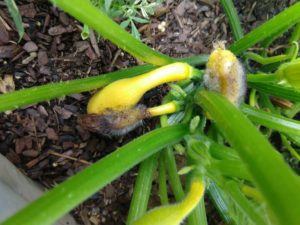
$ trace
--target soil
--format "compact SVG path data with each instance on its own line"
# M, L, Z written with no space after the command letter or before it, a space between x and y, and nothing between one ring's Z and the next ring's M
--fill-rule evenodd
M8 88L0 89L1 93L39 85L81 78L105 73L123 68L127 68L140 63L106 40L101 39L95 44L94 39L82 40L80 34L81 24L51 5L47 1L21 0L17 3L22 15L25 31L24 38L18 44L18 36L14 25L3 2L0 2L0 34L0 77L9 83ZM27 176L41 184L46 188L51 188L56 184L62 182L72 175L138 136L149 131L155 127L157 119L145 120L142 126L124 136L116 138L110 138L87 132L77 124L77 117L85 112L87 101L93 92L78 94L25 107L14 111L0 114L0 153L4 155L12 162ZM158 8L156 15L152 17L150 23L139 27L143 41L157 50L175 57L182 57L191 55L209 53L212 47L212 43L218 40L225 40L231 44L232 37L226 18L217 0L206 0L192 1L188 0L178 1L165 0L162 6ZM136 174L136 167L96 194L76 208L72 212L79 224L124 224L127 214ZM236 1L244 30L249 31L277 13L295 1L246 1ZM162 86L146 94L142 101L145 105L152 106L159 104L163 95L167 91L166 87ZM209 225L223 224L208 200ZM156 203L158 198L157 193L153 193L150 205ZM157 29L162 22L166 22L165 31Z

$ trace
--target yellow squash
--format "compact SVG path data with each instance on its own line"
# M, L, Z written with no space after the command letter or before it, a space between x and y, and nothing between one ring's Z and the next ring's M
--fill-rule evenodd
M121 111L125 109L131 108L136 105L143 95L149 90L157 86L165 83L188 79L192 77L193 72L193 68L187 64L178 62L176 63L170 64L159 68L147 73L132 78L122 79L114 82L105 87L94 95L89 101L87 109L88 113L100 114L108 110Z
M131 225L179 225L190 212L196 207L198 203L204 195L205 188L205 184L200 180L194 180L191 185L190 191L182 202L176 204L158 207L148 212L139 219Z

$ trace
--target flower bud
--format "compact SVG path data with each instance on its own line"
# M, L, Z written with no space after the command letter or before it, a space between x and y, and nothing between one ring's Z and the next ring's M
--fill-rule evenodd
M299 88L300 86L300 58L299 58L290 62L282 64L275 73L278 78L287 80L289 84L297 88Z

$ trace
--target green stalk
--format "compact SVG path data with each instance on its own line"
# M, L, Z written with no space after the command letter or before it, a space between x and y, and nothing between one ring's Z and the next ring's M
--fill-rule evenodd
M154 65L164 65L172 62L175 60L165 55L160 53L154 50L133 37L132 35L127 32L111 19L102 11L93 6L90 0L74 0L70 1L60 0L52 0L53 4L57 6L81 22L87 25L92 28L100 34L105 38L109 40L116 45L136 58L142 61L150 63Z
M238 153L244 162L256 185L263 195L269 208L272 211L277 223L283 225L287 224L292 225L296 225L300 224L300 210L299 206L300 198L299 192L300 184L299 178L287 164L282 157L248 119L234 106L223 96L216 93L205 91L199 91L195 97L196 103L202 106L209 114L225 137Z
M251 52L248 52L244 53L244 55L247 59L249 59L259 63L263 65L269 64L282 61L285 61L291 58L292 56L292 54L288 55L280 55L268 57L264 57L258 54Z
M161 153L159 160L159 194L160 200L162 205L165 205L169 203L168 198L167 184L166 182L167 180L166 175L166 171L165 164L163 160L163 156Z
M282 143L291 154L294 157L298 160L300 161L300 156L296 150L292 147L287 138L285 135L281 135L281 137Z
M61 217L83 201L98 191L106 185L145 159L167 146L175 143L188 133L188 127L184 125L178 125L154 130L136 139L108 155L94 164L75 175L46 193L41 197L2 223L0 225L15 225L19 224L26 225L35 225L39 224L48 225L52 224Z
M260 192L256 189L248 185L244 184L240 186L240 189L245 196L247 196L247 197L252 199L258 203L260 203L260 204L264 202L263 198Z
M28 88L0 95L0 112L2 112L19 108L28 105L57 98L76 93L78 93L95 89L100 88L114 81L125 78L136 76L150 71L158 67L149 64L145 64L140 66L136 66L131 68L96 76L51 84L43 85L36 87ZM189 63L192 65L196 65L205 64L207 59L207 55L200 55L179 59L177 60L180 61Z
M20 90L5 94L0 95L0 112L15 109L24 106L39 102L46 101L56 98L63 97L71 94L83 92L102 87L110 83L119 79L131 77L148 72L156 67L149 65L141 65L143 66L132 67L132 68L115 72L104 74L100 76L96 76L57 83L54 83Z
M207 221L205 206L205 201L203 197L198 204L191 213L188 217L188 221L187 225L196 225L200 224L202 225L206 225L208 224Z
M228 201L226 201L221 189L217 186L215 182L211 181L210 180L208 187L208 193L210 197L214 204L223 220L226 224L233 224L232 218L231 218L230 214L230 210L228 205Z
M17 6L14 0L4 0L7 7L11 16L13 19L18 32L20 42L23 37L24 33L24 29L21 16Z
M237 55L241 54L242 53L246 50L251 47L270 36L274 35L281 31L285 29L287 30L288 29L300 21L300 2L298 2L288 8L272 18L254 30L247 34L241 39L231 45L229 49Z
M168 173L169 181L171 185L176 201L179 201L183 199L185 195L181 183L180 178L178 174L176 162L173 151L171 147L167 147L164 151L163 149L163 155L165 163L166 168Z
M290 39L289 40L289 44L291 45L288 49L287 47L286 54L288 54L288 55L292 53L296 47L293 44L293 42L298 42L300 38L300 21L295 27L292 34Z
M199 163L213 174L217 171L216 174L220 174L226 177L235 177L250 181L252 181L252 178L244 164L242 163L241 159L234 154L232 154L236 152L234 150L214 142L204 136L199 135L195 135L191 137L189 136L185 138L191 151L188 152L188 155L193 154L194 156L195 161L197 158L200 160L195 164ZM193 150L198 156L194 155ZM219 158L219 159L212 158L214 157Z
M194 66L197 65L202 65L206 64L207 60L208 62L209 55L203 54L199 55L197 55L181 58L174 58L174 60L180 62L184 62L189 63L189 64Z
M235 203L238 208L251 220L253 224L258 225L267 225L267 224L262 216L264 214L260 212L260 214L257 210L245 196L241 191L236 182L232 181L228 181L227 183L226 181L225 188L226 190L229 194L232 199Z
M261 83L274 82L278 81L278 77L273 74L247 74L247 82L251 82L255 83L253 82Z
M242 111L246 114L249 119L254 122L264 126L281 132L288 133L292 135L296 135L299 136L300 134L300 122L292 119L287 118L283 116L276 114L267 112L257 109L256 109L245 104L242 104L240 107Z
M133 195L131 201L130 207L126 224L130 225L131 224L136 220L142 216L147 210L148 203L152 187L152 183L155 171L156 171L157 160L159 152L142 162L139 168L138 176L134 187Z
M243 38L243 32L238 15L236 8L235 8L233 3L232 0L220 0L220 2L223 8L228 19L229 23L231 29L235 40L237 41Z
M241 161L235 160L214 160L212 163L211 167L213 168L211 169L216 171L216 170L220 171L221 174L226 177L238 178L249 181L252 181L252 178L245 166Z
M281 116L283 120L282 123L283 126L291 123L290 121L284 122L287 118L286 117L282 117L276 110L272 104L269 97L267 95L263 94L261 94L261 97L266 106L268 107L273 114L273 115L277 115L276 114ZM281 139L282 143L291 154L293 156L297 159L300 160L300 156L297 151L293 148L291 144L288 140L286 136L282 134L280 134ZM292 127L296 127L299 126L298 128L300 132L300 124L298 121L294 120L292 120ZM290 131L287 135L290 137L295 138L299 137L299 135L293 135ZM293 139L292 140L295 142Z
M269 112L276 113L277 113L277 111L273 104L272 103L269 96L263 93L259 92L259 97L261 101L262 107L267 109L271 111ZM253 90L255 90L254 88ZM285 116L284 118L286 118Z
M289 87L274 83L268 82L256 82L248 81L248 86L271 96L275 96L281 98L287 99L293 101L299 102L300 100L300 93L299 89L293 88L294 87Z
M200 133L195 134L187 136L185 139L190 145L191 143L196 142L195 146L203 146L204 150L205 148L213 158L219 160L240 160L240 159L235 150L231 148L224 145L218 143L204 135Z
M179 175L178 174L176 162L174 154L172 147L168 146L167 148L162 151L162 155L165 165L168 175L169 181L175 197L176 201L179 201L183 199L185 195L182 186ZM169 126L168 122L168 118L166 115L162 115L160 119L161 125L162 127L166 127ZM168 95L164 97L163 103L169 102L168 101L169 95Z

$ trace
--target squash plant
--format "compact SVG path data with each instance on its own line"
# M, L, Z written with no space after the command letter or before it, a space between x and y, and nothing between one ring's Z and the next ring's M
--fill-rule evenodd
M300 35L300 2L296 3L244 36L235 8L231 0L220 0L236 41L228 48L231 52L222 48L218 57L201 55L181 59L171 58L148 47L133 37L91 4L89 0L52 0L52 3L96 31L104 38L109 40L128 53L147 64L93 77L30 88L0 95L0 111L12 110L27 105L93 89L102 88L90 101L88 111L84 118L110 116L113 111L119 119L119 114L127 110L137 109L136 104L145 91L161 83L175 81L179 82L170 85L170 91L165 97L161 106L153 115L161 115L160 127L132 141L50 190L41 197L2 223L4 225L16 225L51 224L89 197L137 164L141 163L126 224L168 224L173 225L181 223L188 214L187 225L208 224L203 195L207 194L213 202L225 224L286 225L300 225L300 179L269 141L272 133L278 132L283 145L296 160L300 159L298 151L300 144L300 123L293 118L300 110L300 93L299 89L300 63L298 56L298 43ZM266 56L265 49L288 30L292 30L286 51L282 55ZM155 170L158 170L159 193L162 206L146 212ZM177 150L186 156L187 165L178 172L174 155ZM146 88L131 95L125 95L126 91L135 91L141 76L148 79ZM116 88L126 90L114 106L107 99L114 96ZM176 200L176 204L169 204L167 187L168 180ZM254 45L260 45L263 49L259 54L246 51ZM178 64L189 69L186 77L184 68L175 76ZM186 184L181 184L180 175L186 176ZM281 107L285 102L293 104L287 109ZM231 95L229 85L234 89L237 95ZM246 85L248 89L245 103L241 102L246 92ZM164 73L172 75L170 79L164 78ZM240 62L247 66L242 72ZM252 59L258 63L253 68ZM102 123L92 127L97 130ZM242 83L235 83L239 77ZM132 124L124 124L123 128ZM235 57L240 56L241 62ZM161 75L158 71L165 71ZM207 68L203 67L207 62Z

